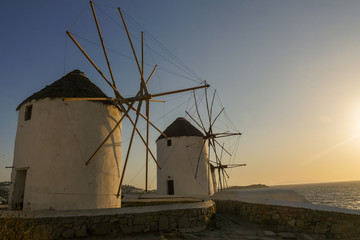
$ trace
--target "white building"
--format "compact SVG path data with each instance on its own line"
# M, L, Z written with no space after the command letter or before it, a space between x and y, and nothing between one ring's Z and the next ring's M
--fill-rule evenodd
M207 159L207 148L206 143L202 149L202 147L205 140L202 133L184 118L177 118L164 132L168 138L165 138L162 134L157 140L157 159L161 167L162 168L157 170L157 192L161 195L167 195L198 196L210 195L214 193L214 171L209 163Z
M79 70L75 70L41 90L35 93L21 103L18 108L18 124L15 144L13 168L11 176L12 185L10 191L10 205L11 209L22 208L29 208L33 210L50 209L62 210L71 209L87 209L120 207L120 198L116 197L121 171L121 124L90 165L86 166L86 162L112 129L121 117L121 112L117 107L107 102L83 101L63 101L63 97L106 97L106 95Z

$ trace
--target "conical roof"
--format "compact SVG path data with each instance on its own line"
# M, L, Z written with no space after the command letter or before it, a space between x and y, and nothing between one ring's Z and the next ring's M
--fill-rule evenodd
M37 100L47 98L59 98L82 97L107 97L107 95L98 87L90 81L84 73L79 70L74 70L53 83L47 86L41 90L33 94L22 102L17 108L17 110L24 104L33 100Z
M179 117L169 126L168 126L164 132L167 137L172 137L191 136L197 136L204 137L204 134L183 117ZM165 137L161 134L156 141L157 141Z

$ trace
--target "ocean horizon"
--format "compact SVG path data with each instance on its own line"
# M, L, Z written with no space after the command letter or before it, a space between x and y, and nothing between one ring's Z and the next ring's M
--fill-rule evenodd
M337 182L318 183L296 184L284 185L280 185L270 186L271 188L286 189L293 190L302 195L313 204L317 204L348 209L360 210L360 180L355 181Z

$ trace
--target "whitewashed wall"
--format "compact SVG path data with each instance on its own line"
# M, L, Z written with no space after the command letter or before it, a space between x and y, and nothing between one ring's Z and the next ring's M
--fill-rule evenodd
M207 156L207 146L205 145L202 151L198 169L197 178L195 178L196 166L203 142L203 138L198 136L184 136L180 137L176 137L164 138L157 141L157 159L161 167L162 168L157 170L157 191L159 195L167 195L167 180L174 180L174 195L189 195L193 196L202 195L214 194L212 179L208 164L206 160ZM167 146L167 140L171 138L172 144L171 146Z
M24 199L24 208L31 208L32 210L47 209L63 210L68 209L86 209L119 207L121 203L120 199L115 196L120 181L121 155L121 124L88 167L85 163L115 125L121 117L121 113L115 106L94 102L87 101L65 102L60 99L43 99L25 104L19 109L18 126L16 136L13 169L11 178L14 185L17 169L28 168L27 172ZM24 121L25 107L33 103L32 116L30 120Z

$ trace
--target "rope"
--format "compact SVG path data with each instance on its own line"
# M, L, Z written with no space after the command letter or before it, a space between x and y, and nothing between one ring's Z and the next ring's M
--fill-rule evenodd
M151 51L152 51L160 57L174 66L178 68L188 74L198 79L198 80L193 79L185 77L183 78L189 79L195 82L200 83L201 83L202 79L191 69L184 63L175 55L162 44L157 40L144 28L139 24L123 9L122 8L122 12L127 16L130 21L138 30L143 31L144 31L145 35L145 37L148 36L150 40L154 42L156 44L166 53L171 57L178 61L183 68L181 68L171 61L162 55L145 43L145 46ZM125 30L121 23L120 23L108 14L95 4L94 4L100 11L102 13L122 29ZM129 32L130 36L137 41L140 42L140 39L135 35ZM180 73L179 76L183 76Z
M85 11L86 8L87 10L87 5L89 3L87 3L85 4L84 5L84 6L81 12L75 20L69 25L68 30L70 30L73 26L73 24L74 26L83 14Z

